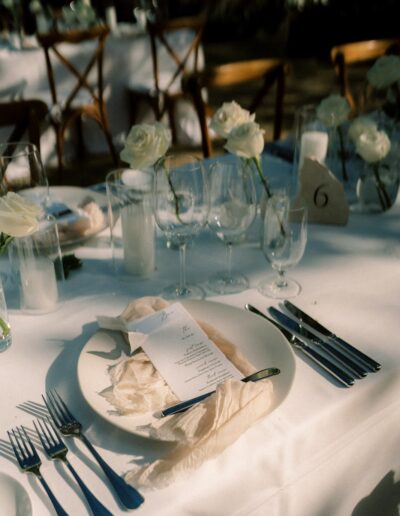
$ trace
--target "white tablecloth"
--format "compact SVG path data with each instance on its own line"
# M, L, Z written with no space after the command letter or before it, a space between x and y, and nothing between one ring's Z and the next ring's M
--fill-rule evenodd
M302 284L302 292L294 302L382 364L382 370L365 378L349 389L337 386L297 354L295 379L289 395L275 411L253 427L216 459L207 462L182 482L162 490L145 492L146 501L136 513L142 515L201 516L240 515L299 516L392 515L387 507L399 504L400 382L399 311L400 307L400 206L399 202L388 212L381 215L352 215L346 227L310 226L305 257L291 273ZM117 315L131 298L159 294L160 288L177 276L177 251L167 249L160 239L157 255L157 270L151 278L121 284L111 274L107 232L75 251L84 262L81 270L73 272L67 282L67 300L57 313L32 317L12 310L13 344L0 358L0 387L2 394L0 419L0 470L12 476L25 487L31 499L35 516L49 514L50 505L36 479L20 473L14 461L7 455L6 430L21 423L31 427L32 415L21 409L22 404L41 404L41 393L55 387L82 421L87 435L110 464L120 473L132 468L132 462L160 457L168 449L168 445L133 436L115 428L100 418L87 406L77 385L76 366L80 351L96 329L95 317L98 313ZM263 310L273 303L259 294L255 286L271 269L257 246L242 246L234 249L234 259L237 267L248 275L252 288L240 294L210 299L242 308L247 301ZM225 265L225 252L222 243L205 233L190 249L188 257L188 277L201 283L205 282L213 271ZM125 514L108 489L101 472L81 443L69 440L71 459L89 486L113 514ZM66 485L67 472L45 459L42 471L69 514L87 514L82 496ZM279 171L284 166L276 159L270 159L270 170Z
M132 84L148 87L154 86L151 54L149 37L132 25L128 32L125 26L122 34L111 33L107 40L104 58L104 81L109 120L112 133L117 146L130 129L130 119L128 89ZM13 50L6 48L0 49L0 97L4 99L3 91L8 98L14 87L25 99L38 98L51 105L45 59L43 50L37 47L27 49ZM181 140L201 141L197 119L193 108L186 103L179 108L179 125L178 130ZM108 150L103 134L95 122L91 121L84 125L85 143L90 152L100 153ZM91 56L94 47L90 41L79 45L64 45L60 47L76 66L85 66ZM61 85L60 92L69 92L76 83L76 79L60 62L54 59L57 88ZM190 31L181 30L170 35L169 41L173 47L184 54L189 47L192 37ZM165 50L160 52L160 79L162 84L169 79L176 66ZM46 160L55 153L54 144L54 136L48 131L42 141L42 154ZM151 114L143 114L143 121L154 119ZM94 84L97 76L95 68L90 77ZM200 67L204 61L204 54L200 51ZM69 152L74 152L72 147Z

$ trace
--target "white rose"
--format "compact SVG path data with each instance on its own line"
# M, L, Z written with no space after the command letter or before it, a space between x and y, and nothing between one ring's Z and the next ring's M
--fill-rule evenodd
M132 127L127 137L124 149L121 151L120 156L123 161L129 164L131 168L142 170L152 166L160 158L164 156L171 144L171 131L161 123L157 122L154 124L140 124Z
M391 143L389 138L385 132L377 130L375 131L369 131L360 135L356 143L356 151L366 162L373 163L377 162L385 158L389 152L391 147Z
M264 138L263 136L264 132L257 123L251 121L238 126L231 131L225 145L225 149L234 154L242 158L256 158L262 153L264 146Z
M380 57L372 66L367 73L367 77L370 84L377 89L384 89L396 82L400 80L400 57L395 55L386 55Z
M331 95L321 101L317 108L317 117L328 127L336 127L347 120L351 109L346 99L339 95Z
M215 113L212 118L209 126L218 135L224 138L227 138L232 129L244 123L254 121L255 115L244 109L234 101L228 103L224 103Z
M42 209L28 200L13 192L9 192L4 196L0 197L0 232L1 232L12 237L23 237L31 234L38 228L38 217L42 214Z
M377 124L374 120L367 116L361 116L354 119L349 128L348 133L350 138L355 145L361 134L371 131L373 132L377 131Z

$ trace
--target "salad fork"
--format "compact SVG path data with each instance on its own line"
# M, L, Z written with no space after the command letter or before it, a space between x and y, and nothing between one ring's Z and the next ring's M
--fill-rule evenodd
M95 458L110 482L123 505L128 508L133 509L137 508L143 503L144 499L140 493L133 487L126 483L124 479L115 472L101 457L91 443L86 437L82 431L82 425L71 413L59 394L54 390L46 393L46 396L42 396L44 402L55 425L64 436L72 436L79 437Z
M72 474L82 491L89 505L94 516L112 516L112 513L107 510L103 505L92 493L87 487L68 460L67 457L68 449L63 441L62 441L54 427L44 419L38 419L37 422L33 421L34 426L45 452L50 459L58 459L64 462Z
M16 458L19 465L23 471L33 473L38 478L45 490L52 503L55 510L58 516L68 516L68 515L56 498L45 480L41 474L40 470L41 462L39 456L24 427L21 426L11 430L11 432L7 431L8 436Z

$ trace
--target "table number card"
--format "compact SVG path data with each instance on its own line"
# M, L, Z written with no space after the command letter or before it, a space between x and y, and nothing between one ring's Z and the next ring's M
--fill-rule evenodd
M305 200L308 208L308 221L312 223L327 224L346 225L349 217L349 209L343 186L334 176L327 167L315 160L309 158L305 158L303 167L301 168L299 180L300 186L299 196Z
M230 378L240 379L244 377L211 340L181 304L175 303L163 310L137 321L129 322L129 329L147 335L141 345L143 349L166 382L178 398L182 400L188 399L213 390L219 384Z

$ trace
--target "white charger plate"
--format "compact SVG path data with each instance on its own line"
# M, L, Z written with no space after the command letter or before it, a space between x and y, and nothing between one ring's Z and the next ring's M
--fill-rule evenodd
M20 483L10 476L2 473L0 473L0 514L10 516L31 516L32 512L32 506L28 495L26 491Z
M295 361L293 352L288 342L274 325L256 315L234 307L215 302L190 300L181 302L194 318L210 324L240 349L245 356L258 370L269 367L278 367L282 372L271 379L274 386L274 397L271 411L281 404L288 394L293 382L295 371ZM113 425L132 434L149 437L149 431L145 426L155 420L153 413L148 413L141 416L122 416L117 414L113 407L100 393L111 385L108 371L109 367L119 362L125 356L119 352L125 348L122 336L117 332L99 330L89 340L82 349L78 360L77 371L79 385L84 398L92 409L99 415Z
M78 206L87 198L91 198L102 209L103 213L107 213L107 196L104 194L80 187L70 186L49 186L49 198L50 202L62 202L73 211L77 210ZM105 224L92 233L82 236L71 238L60 239L60 244L62 247L76 245L81 243L94 236L105 229L108 226L107 217L105 217ZM42 189L40 187L23 190L19 192L22 195L33 200L34 201L38 199L38 193L36 193Z

